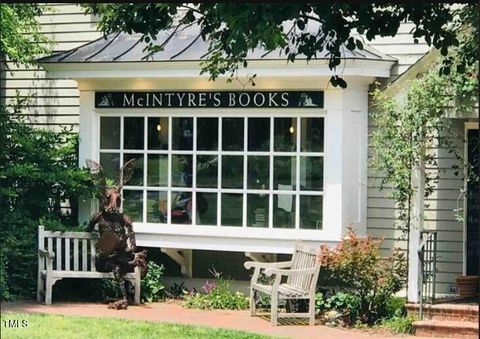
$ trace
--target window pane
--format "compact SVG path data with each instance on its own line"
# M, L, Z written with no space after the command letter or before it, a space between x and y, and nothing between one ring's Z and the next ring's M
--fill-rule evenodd
M193 150L193 118L172 118L172 150Z
M248 118L248 151L270 151L270 118Z
M197 187L212 188L217 188L218 184L217 177L218 179L218 156L214 155L210 156L211 155L197 155Z
M192 192L172 192L171 220L172 224L191 224L192 200Z
M277 194L273 196L273 228L295 228L295 195L289 194Z
M244 151L244 118L222 118L222 149L228 151Z
M301 151L306 152L323 152L324 148L323 142L324 138L324 118L301 118Z
M197 211L196 222L199 225L217 225L217 193L212 193L196 192L196 207Z
M269 209L269 194L263 194L261 195L257 194L247 194L247 226L256 227L268 227Z
M143 191L135 190L123 190L123 213L129 217L135 222L142 222L143 216Z
M120 149L120 117L100 117L100 149Z
M105 174L107 178L113 179L117 184L119 179L120 158L120 154L118 153L100 153L100 164L103 168Z
M222 156L222 188L243 188L243 156Z
M124 149L144 149L144 117L124 117Z
M323 196L300 196L300 228L305 229L322 229Z
M248 176L247 180L249 189L260 189L265 190L269 189L269 156L248 156Z
M124 164L131 160L132 159L136 159L135 166L133 174L131 178L128 182L125 183L125 185L132 186L139 186L143 185L143 181L144 165L143 155L139 154L124 154Z
M323 157L300 157L300 190L323 191Z
M218 150L218 118L197 118L197 150Z
M297 133L296 118L274 118L274 151L296 151L296 139Z
M161 118L151 117L148 120L148 149L155 150L168 150L168 118L164 117Z
M274 159L274 190L294 190L296 181L296 156L275 156Z
M192 155L172 155L172 168L171 172L172 180L172 186L177 187L192 187Z
M221 224L224 226L242 226L243 202L243 194L237 194L223 193L221 196Z
M147 191L147 222L158 223L167 223L167 215L168 207L167 196L167 192L161 191Z
M168 185L168 155L152 154L148 154L147 181L147 186L162 186L164 187Z

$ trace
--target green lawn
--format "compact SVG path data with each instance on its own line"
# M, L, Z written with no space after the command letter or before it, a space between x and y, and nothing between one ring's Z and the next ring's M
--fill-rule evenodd
M182 338L202 338L215 339L219 338L238 339L252 339L269 338L269 337L245 332L192 326L127 320L119 319L102 319L83 317L79 317L55 315L34 314L16 313L1 313L1 338L10 339L38 338L61 339L79 338L83 339L112 338L118 339L123 338L133 339L140 338L173 338L177 339ZM19 320L19 328L8 328L8 320ZM28 321L28 327L22 328L21 324L23 319Z

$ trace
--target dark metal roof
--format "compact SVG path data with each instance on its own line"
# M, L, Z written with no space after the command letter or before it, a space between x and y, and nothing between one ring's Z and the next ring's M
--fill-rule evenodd
M130 34L122 33L113 34L105 38L103 37L66 52L61 53L41 58L37 61L41 63L69 63L100 62L123 62L156 61L199 61L207 52L208 45L199 35L199 31L198 27L189 27L191 28L175 31L172 38L168 41L173 31L165 31L158 34L156 39L160 45L165 44L162 51L155 53L148 61L142 58L147 54L144 50L147 44L141 41L141 34ZM351 51L344 47L342 57L346 59L355 59L394 61L397 59L381 53L368 45L364 44L364 50ZM265 49L257 48L248 53L247 59L252 60L282 60L286 59L286 55L281 55L279 50L268 53ZM324 59L328 58L327 52L323 51L317 55L316 59ZM298 54L297 59L304 59L306 58Z

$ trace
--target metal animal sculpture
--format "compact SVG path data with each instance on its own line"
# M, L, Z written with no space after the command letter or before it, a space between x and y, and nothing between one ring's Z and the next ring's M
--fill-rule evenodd
M88 232L92 232L95 226L98 225L99 238L97 245L96 270L100 272L113 272L116 280L121 287L122 295L122 299L110 304L109 308L122 309L126 309L128 302L128 282L124 279L124 275L136 266L142 267L142 278L146 273L146 251L137 252L136 243L131 220L129 217L120 212L121 196L122 187L131 179L135 168L135 158L126 163L120 170L119 180L117 185L108 185L104 171L101 165L91 160L87 160L87 165L91 172L96 178L96 183L100 191L99 202L99 211L93 215L86 229Z

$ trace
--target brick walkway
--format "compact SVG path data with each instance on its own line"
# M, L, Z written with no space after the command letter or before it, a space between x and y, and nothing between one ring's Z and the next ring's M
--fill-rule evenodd
M98 303L54 303L51 307L33 302L22 302L20 303L2 303L1 308L2 312L42 313L93 317L100 318L104 317L175 323L209 327L233 329L265 334L275 336L304 339L309 338L332 338L337 339L350 338L355 339L372 338L420 338L409 336L387 336L383 333L373 333L352 329L341 329L318 325L313 327L305 325L293 325L285 324L275 327L271 326L268 319L260 317L250 317L248 311L211 310L213 311L187 309L176 303L171 302L146 304L139 306L131 306L126 310L116 310L108 309L107 305Z

